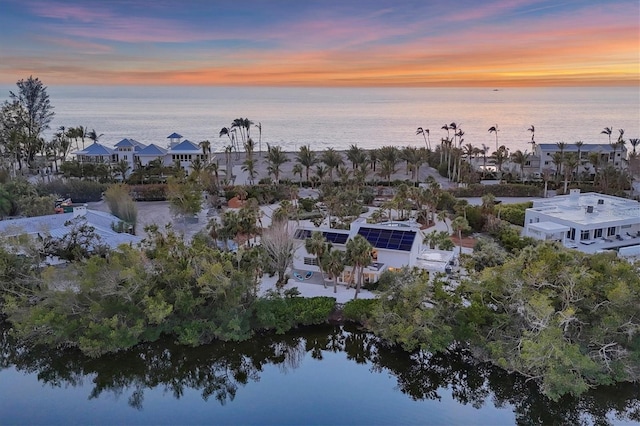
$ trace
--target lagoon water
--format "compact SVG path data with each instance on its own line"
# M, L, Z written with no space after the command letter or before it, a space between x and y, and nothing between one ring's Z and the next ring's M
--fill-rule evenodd
M82 125L103 135L99 141L110 147L123 138L132 138L146 144L153 143L166 147L168 135L176 131L193 142L210 140L215 151L221 151L228 143L227 137L219 138L219 130L236 118L245 117L262 124L262 143L282 146L286 150L296 150L299 146L308 144L318 151L328 147L346 150L352 143L368 149L389 145L403 146L407 145L424 146L423 138L415 135L417 127L429 128L433 146L447 133L440 127L451 122L457 122L465 133L464 142L480 147L483 143L495 150L495 136L487 131L492 126L499 125L498 142L506 145L513 151L531 149L529 127L534 124L537 143L574 142L581 140L587 143L608 143L608 138L600 132L606 127L613 127L615 140L619 129L625 129L625 138L640 138L640 87L572 88L507 88L496 90L489 88L273 88L256 87L49 86L48 90L56 115L48 135L60 126L71 127ZM0 89L0 99L6 99L15 86L2 85ZM252 137L258 142L258 128L252 128Z
M468 355L458 352L430 357L418 354L411 355L399 349L386 346L373 335L348 326L325 326L308 328L283 335L264 335L242 343L219 342L195 348L179 346L167 339L96 359L85 358L77 352L20 347L8 336L6 326L0 325L0 411L2 424L297 424L360 424L364 425L457 424L592 424L597 423L630 424L639 420L638 404L639 386L628 384L594 389L580 398L565 398L556 404L541 396L535 385L521 377L472 360Z

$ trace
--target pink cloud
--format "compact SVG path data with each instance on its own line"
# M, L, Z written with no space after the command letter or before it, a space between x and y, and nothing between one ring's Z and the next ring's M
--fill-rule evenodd
M36 1L27 3L31 11L38 16L46 18L59 19L67 20L73 22L78 22L89 23L99 21L113 17L113 14L106 10L95 4L90 7L85 7L77 5L59 3L55 2L40 2Z

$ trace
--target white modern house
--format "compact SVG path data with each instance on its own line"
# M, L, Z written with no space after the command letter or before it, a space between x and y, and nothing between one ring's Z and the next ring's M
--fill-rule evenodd
M589 253L593 253L603 250L617 250L640 245L640 202L632 200L596 193L580 193L580 189L571 189L569 195L556 196L552 198L533 201L533 207L527 209L525 213L525 223L523 235L537 239L560 241L565 246Z
M349 230L343 230L327 228L300 227L295 231L294 238L303 241L298 246L294 255L293 266L294 271L303 272L309 271L316 273L320 272L316 257L305 250L304 242L315 231L321 232L327 241L331 243L333 249L345 251L347 242L358 234L362 236L373 246L372 263L364 269L363 283L376 282L384 271L399 269L405 267L417 267L436 272L445 272L455 256L453 251L445 252L438 250L424 249L422 242L424 236L418 224L410 222L388 222L376 224L368 224L365 219L361 218L351 223ZM347 266L344 272L338 279L338 283L342 284L351 282L352 267Z
M80 163L99 163L115 165L121 161L127 161L131 171L139 167L144 167L154 160L161 160L165 166L171 166L178 162L188 175L191 170L191 166L194 161L198 160L204 163L209 160L210 155L204 153L201 147L197 144L187 140L182 141L182 135L173 133L166 138L170 140L166 149L154 144L145 145L133 139L127 138L121 140L111 148L96 142L84 149L73 153Z

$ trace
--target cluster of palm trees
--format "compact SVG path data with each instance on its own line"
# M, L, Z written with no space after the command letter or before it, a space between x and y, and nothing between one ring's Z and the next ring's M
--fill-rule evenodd
M329 148L319 153L311 149L310 145L302 145L294 155L294 164L291 170L294 176L299 176L299 181L301 185L303 178L314 186L323 181L334 182L336 178L343 183L353 181L365 183L370 174L374 174L385 180L390 184L392 176L398 171L398 165L403 161L406 165L406 174L411 176L412 180L418 181L420 167L429 160L429 152L424 148L418 148L411 146L400 148L393 146L385 146L378 149L366 150L353 144L344 154L333 148ZM277 182L280 178L284 164L292 160L279 146L268 146L266 159L268 174ZM243 164L243 171L247 172L252 182L257 175L255 162L248 157Z
M261 138L262 134L262 127L261 123L255 123L247 118L235 118L229 127L222 127L219 133L219 137L227 136L231 145L228 146L229 151L234 151L237 153L241 148L247 152L251 152L255 151L255 143L251 137L251 127L256 127L259 132L259 151L262 152Z
M309 238L305 239L305 248L308 253L316 257L316 262L323 276L323 282L326 288L325 276L334 283L334 293L337 292L337 284L338 278L342 273L347 265L352 266L352 272L350 275L350 285L354 284L355 280L356 289L355 298L357 298L361 288L364 269L372 262L373 248L369 242L361 235L357 235L353 238L347 241L346 247L346 251L338 250L332 247L331 243L325 240L322 232L314 231Z

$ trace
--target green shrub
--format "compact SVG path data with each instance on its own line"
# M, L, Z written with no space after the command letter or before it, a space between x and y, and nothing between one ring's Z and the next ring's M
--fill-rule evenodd
M481 184L472 184L465 188L455 188L448 191L455 197L480 197L487 194L492 194L497 197L538 197L542 196L542 189L536 185L514 184L482 185Z
M374 310L379 304L379 299L355 299L346 303L343 308L343 315L345 319L363 324L367 322L373 315Z
M298 198L298 203L302 210L306 211L307 212L312 212L317 201L311 198L300 198L299 200Z
M495 207L495 214L502 219L512 224L520 226L524 226L525 214L525 210L533 206L533 202L524 202L526 203L508 204L500 204Z
M37 185L37 191L41 196L54 194L63 197L71 198L74 203L82 203L100 201L102 198L102 194L109 185L93 181L79 180L66 180L58 179L47 183L42 183Z
M303 325L311 325L320 324L326 322L334 308L336 299L328 297L316 297L312 298L290 297L285 298L279 297L271 297L260 299L254 304L255 322L255 328L260 329L275 330L276 333L282 334L295 327Z
M132 198L137 201L165 201L167 198L167 184L146 184L144 185L134 185L130 186L130 193Z

